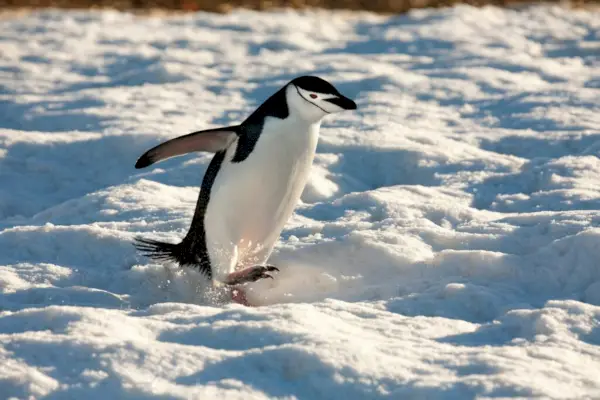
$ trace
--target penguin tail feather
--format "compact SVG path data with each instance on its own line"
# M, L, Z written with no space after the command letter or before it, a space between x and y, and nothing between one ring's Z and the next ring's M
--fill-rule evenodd
M172 261L177 262L181 265L186 264L183 259L184 254L181 243L177 244L169 243L149 239L137 238L135 240L134 247L143 255L155 260L164 261Z
M185 239L181 242L176 244L141 238L137 237L133 245L142 255L158 261L171 261L177 263L182 267L186 266L196 268L202 273L206 275L209 279L213 277L209 262L200 258L194 248L193 244Z

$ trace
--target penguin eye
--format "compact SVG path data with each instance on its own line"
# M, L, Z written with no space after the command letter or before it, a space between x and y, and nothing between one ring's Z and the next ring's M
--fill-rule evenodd
M311 98L316 99L318 96L316 94L312 93L310 95Z

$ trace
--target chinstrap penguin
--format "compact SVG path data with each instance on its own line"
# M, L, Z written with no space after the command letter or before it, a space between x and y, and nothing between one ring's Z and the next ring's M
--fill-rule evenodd
M147 151L137 161L135 168L144 168L164 159L197 151L211 152L215 154L204 175L192 222L188 232L181 242L176 244L138 238L135 245L143 254L157 260L168 260L198 269L211 279L231 287L233 301L248 304L240 285L264 278L273 278L268 272L279 271L276 267L266 264L280 233L298 201L307 181L315 153L322 119L329 114L357 108L355 102L339 93L335 87L323 79L312 76L303 76L292 80L263 103L240 125L198 131L165 142Z

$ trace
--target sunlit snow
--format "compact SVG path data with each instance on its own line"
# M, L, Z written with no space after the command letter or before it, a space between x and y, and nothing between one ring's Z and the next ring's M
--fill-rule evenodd
M0 18L0 398L99 399L136 398L191 399L419 399L493 397L600 398L600 12L543 6L514 10L460 6L451 9L421 10L394 17L338 11L201 13L148 18L115 12L44 11ZM154 262L137 254L131 243L136 235L176 242L187 232L209 154L198 153L169 160L141 171L132 168L138 156L161 141L196 130L238 123L265 99L293 77L307 74L322 76L356 101L360 109L326 118L309 184L293 217L286 226L271 260L282 270L274 279L253 284L251 296L264 307L217 304L196 272Z

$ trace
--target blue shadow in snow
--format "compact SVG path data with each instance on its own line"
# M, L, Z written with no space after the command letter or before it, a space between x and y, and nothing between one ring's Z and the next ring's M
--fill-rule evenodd
M98 347L76 341L58 340L45 341L18 340L5 344L5 349L15 357L33 368L42 369L44 374L56 380L61 385L43 398L50 400L75 399L107 399L142 400L150 398L164 400L174 400L180 397L153 394L149 391L139 389L125 383L125 379L106 362L104 357L98 357L98 353L109 354L119 352L121 347L132 347L127 343ZM21 384L18 380L0 382L0 392L3 396L25 398L30 394L27 383ZM87 371L103 371L107 376L94 385L89 378L83 375ZM144 356L143 352L138 352L141 360Z
M50 146L44 143L18 142L7 149L7 154L0 159L0 219L16 215L29 216L67 200L79 197L106 187L126 182L139 171L134 169L135 160L149 147L153 140L147 136L123 135L111 135L98 138L69 142L59 142ZM73 163L73 158L79 161Z
M106 62L101 68L86 65L80 66L76 65L72 67L72 71L89 79L79 82L54 90L54 93L60 93L71 92L89 89L126 86L139 86L147 84L161 84L182 82L188 79L184 74L169 72L163 65L164 61L159 57L145 57L137 55L126 55L108 52L102 55Z
M303 335L286 333L266 327L260 327L255 324L231 323L222 323L230 321L237 313L225 311L215 316L203 318L199 317L187 322L188 326L192 321L195 326L185 331L180 329L166 330L159 335L158 340L163 342L194 346L205 346L213 349L234 351L247 350L272 346L278 346L302 341Z
M442 386L427 386L426 379L404 381L383 377L368 379L356 369L347 367L339 368L302 349L292 347L264 348L262 352L231 357L221 361L206 364L203 369L193 374L175 379L177 384L189 386L204 385L215 385L220 388L238 387L226 381L234 380L241 382L271 397L292 397L312 399L380 399L403 398L452 399L472 399L482 392L483 387L471 386L458 382ZM503 388L493 393L518 395L519 390Z
M0 101L0 128L28 131L55 132L72 131L99 131L109 125L109 118L86 113L86 109L105 106L105 102L92 98L84 98L71 102L49 101L22 103L17 102L17 98L12 101Z
M552 158L558 158L571 155L580 155L584 154L586 150L597 144L600 144L600 134L581 135L576 133L563 135L553 140L543 136L506 136L498 140L494 141L487 139L483 139L480 143L481 148L498 153L512 155L523 158L530 159L541 158L545 159Z

